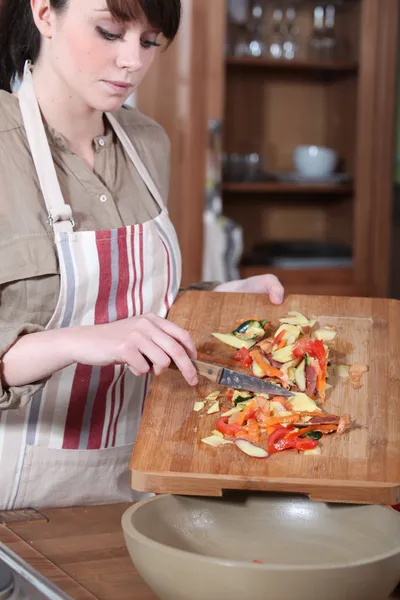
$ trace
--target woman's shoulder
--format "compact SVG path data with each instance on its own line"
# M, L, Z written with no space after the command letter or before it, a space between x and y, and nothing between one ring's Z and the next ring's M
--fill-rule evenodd
M123 107L114 113L114 115L122 126L131 140L135 145L140 144L155 144L169 151L170 142L167 134L164 128L158 123L142 113L136 108L124 105Z
M22 118L17 98L6 91L0 90L0 134L5 134L12 131L20 129L22 126Z

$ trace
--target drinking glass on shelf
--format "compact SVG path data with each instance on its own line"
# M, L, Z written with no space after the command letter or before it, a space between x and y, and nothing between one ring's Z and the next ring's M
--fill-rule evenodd
M298 48L297 35L298 31L296 25L296 10L294 6L288 6L285 11L284 21L282 28L283 33L282 54L283 58L290 60L294 59L298 52Z
M283 30L283 13L282 9L277 7L273 11L271 28L267 46L267 50L269 55L273 58L279 59L283 57L283 45L284 41Z
M318 5L314 7L313 16L313 29L312 34L309 41L309 51L311 58L321 59L323 54L324 40L324 31L325 13L323 5Z
M259 57L266 54L266 46L264 38L265 1L261 0L253 0L251 6L251 11L248 25L249 37L249 55L256 57Z
M228 0L228 37L226 51L227 54L237 56L247 56L249 53L248 25L249 13L249 0Z
M320 1L314 10L314 26L312 35L309 44L310 54L312 58L327 60L334 60L339 58L344 53L345 43L343 39L339 39L336 28L336 16L337 6L340 4L338 0L329 2L329 0L323 4Z

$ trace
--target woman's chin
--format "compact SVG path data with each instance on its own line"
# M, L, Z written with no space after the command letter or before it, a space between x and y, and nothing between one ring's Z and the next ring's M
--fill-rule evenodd
M120 109L126 102L129 96L122 96L114 97L103 98L102 99L98 98L91 103L92 108L104 112L114 112Z

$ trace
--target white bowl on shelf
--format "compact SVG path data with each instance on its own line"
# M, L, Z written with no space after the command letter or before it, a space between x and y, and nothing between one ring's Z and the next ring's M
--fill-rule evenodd
M329 177L334 173L338 163L338 154L334 150L324 147L312 145L308 146L299 146L295 148L293 155L293 160L294 166L298 173L304 178L317 179L321 179Z

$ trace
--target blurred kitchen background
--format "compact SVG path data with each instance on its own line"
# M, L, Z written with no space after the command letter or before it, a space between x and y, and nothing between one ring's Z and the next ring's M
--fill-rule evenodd
M203 279L222 280L271 272L279 276L290 293L394 297L400 298L400 90L399 33L400 2L396 0L183 0L183 25L177 40L160 56L135 98L139 109L164 125L172 141L172 170L169 209L178 232L183 255L185 284Z

